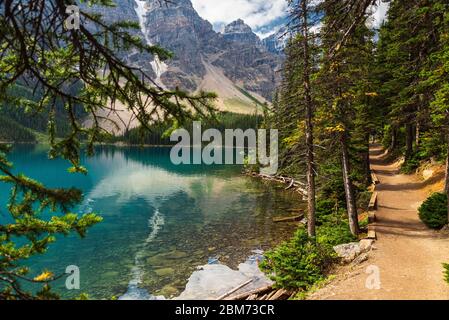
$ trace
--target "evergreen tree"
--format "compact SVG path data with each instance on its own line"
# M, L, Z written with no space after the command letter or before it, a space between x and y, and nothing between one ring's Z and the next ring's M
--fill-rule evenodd
M433 135L437 137L446 144L446 163L445 186L445 193L449 196L449 4L444 1L434 1L430 7L427 7L429 13L432 17L434 34L436 41L433 52L428 56L427 64L423 66L421 73L422 80L418 87L424 92L431 93L430 98L430 107L430 114L432 127L431 131ZM449 216L449 206L448 208L448 218Z
M313 52L312 48L314 39L314 36L312 31L318 20L314 17L317 15L316 8L313 1L305 0L289 1L292 12L293 22L295 29L298 33L296 44L299 48L296 52L298 55L295 59L302 59L302 64L300 69L294 71L294 77L298 77L297 98L302 100L295 102L296 108L304 108L305 138L306 178L307 176L307 201L308 205L307 216L307 226L309 236L314 237L316 233L315 227L316 221L316 167L315 162L314 123L315 102L314 102L311 84L311 77L315 67L313 63Z
M369 67L373 57L372 33L362 24L354 29L353 33L346 39L346 45L333 53L333 45L344 36L345 25L350 26L353 20L352 16L348 15L346 24L342 23L342 27L339 31L333 28L332 22L338 19L335 15L335 4L331 0L332 6L329 6L329 2L324 1L323 6L325 14L324 23L322 30L322 59L320 71L316 77L320 87L319 95L321 127L327 137L329 150L341 153L341 166L342 180L345 193L346 204L351 231L354 235L358 235L359 231L356 195L354 184L355 174L354 165L351 161L351 147L356 150L355 160L362 164L361 172L365 171L364 178L368 180L369 168L369 158L368 153L370 132L368 123L369 111L370 107L368 97L373 94L370 90Z

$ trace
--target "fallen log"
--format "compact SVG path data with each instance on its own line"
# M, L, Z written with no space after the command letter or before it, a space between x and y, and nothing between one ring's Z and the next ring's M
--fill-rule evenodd
M272 292L268 294L266 299L269 300L276 292L274 289Z
M288 208L286 209L285 210L285 211L290 212L294 214L300 214L304 212L304 209L296 208Z
M273 222L277 223L286 222L293 222L300 221L304 218L304 214L300 215L298 215L287 217L275 217L273 218Z
M288 185L286 189L287 190L293 189L298 192L305 196L307 195L306 184L289 177L281 176L272 176L264 174L260 174L253 172L248 172L246 173L254 177L258 177L264 180L272 181Z
M244 293L231 297L229 297L223 300L235 300L233 301L240 300L244 300L248 298L249 296L254 295L263 294L267 292L268 291L272 290L272 285L271 285L256 289L249 292Z
M246 286L252 282L253 282L253 279L251 279L233 289L227 292L218 298L218 300L222 300L227 297L239 290Z
M290 294L287 290L283 289L278 290L269 300L271 301L274 300L278 300L284 296L290 296Z
M284 190L288 190L291 189L294 185L295 182L292 178L290 185Z

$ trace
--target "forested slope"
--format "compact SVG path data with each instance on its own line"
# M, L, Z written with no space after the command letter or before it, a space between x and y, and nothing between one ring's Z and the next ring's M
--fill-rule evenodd
M281 173L305 181L308 189L307 237L301 229L291 242L268 254L266 271L278 273L275 279L282 287L303 289L320 280L326 271L329 243L342 242L348 228L355 237L364 235L360 215L366 209L367 189L371 182L369 148L371 141L380 140L393 157L405 157L402 172L412 172L423 161L434 160L444 162L449 156L449 4L446 0L391 0L387 18L378 31L371 28L369 8L376 3L372 1L346 1L326 0L319 3L304 0L290 3L292 15L291 28L297 33L286 49L287 58L283 70L283 82L276 94L269 124L274 128L281 128ZM446 161L446 195L449 195L449 160ZM311 245L313 249L304 252L304 245ZM307 262L313 257L318 259L313 263ZM300 257L288 258L296 252ZM304 272L311 277L308 281L304 276ZM319 18L313 19L313 12Z

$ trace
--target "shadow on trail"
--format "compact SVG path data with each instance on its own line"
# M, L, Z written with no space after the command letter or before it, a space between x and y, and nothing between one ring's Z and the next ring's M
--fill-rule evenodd
M383 184L378 186L378 190L381 191L399 191L404 192L424 189L425 188L430 185L437 183L443 179L444 177L444 173L440 173L424 181L417 182L403 183L394 185L390 184ZM376 173L378 172L377 170Z

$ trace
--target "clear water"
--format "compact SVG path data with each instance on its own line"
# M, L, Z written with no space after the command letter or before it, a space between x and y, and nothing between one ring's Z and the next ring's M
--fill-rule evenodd
M268 249L291 235L297 226L293 223L272 223L273 216L290 215L292 210L301 208L303 204L298 194L285 191L283 187L264 183L256 179L240 175L241 166L175 166L170 163L168 148L127 148L99 147L94 157L82 159L89 172L88 176L67 174L68 163L63 160L48 160L46 150L38 146L16 146L9 159L15 163L15 172L22 172L52 187L77 187L84 192L84 201L75 211L80 212L93 211L103 215L104 221L91 229L84 240L76 236L61 237L49 249L45 255L34 257L28 262L33 276L48 268L56 274L64 273L67 266L76 264L81 270L81 288L78 292L66 290L63 279L52 285L64 298L71 298L86 292L91 298L106 299L124 294L130 285L141 288L154 295L163 295L168 298L179 295L183 290L191 273L198 267L216 259L234 268L249 256L253 249ZM9 186L0 183L0 222L6 220L8 215L5 205L9 194Z

